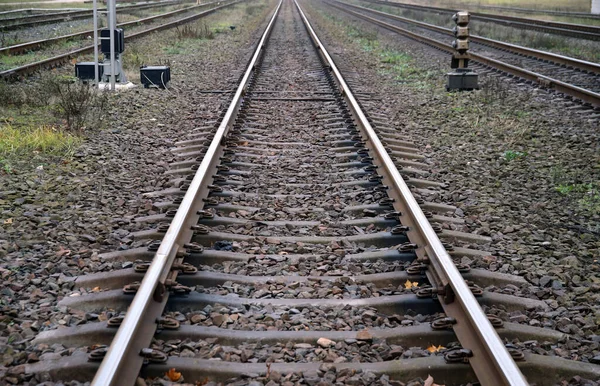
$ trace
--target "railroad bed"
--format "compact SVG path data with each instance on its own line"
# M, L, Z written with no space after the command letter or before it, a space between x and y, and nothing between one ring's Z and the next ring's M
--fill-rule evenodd
M148 224L148 230L135 234L135 248L101 255L105 261L123 261L123 270L64 279L74 292L58 304L83 321L77 326L41 332L30 346L65 348L59 356L20 367L36 381L52 379L89 381L96 375L95 385L133 385L141 368L141 378L183 375L186 382L224 381L236 377L238 384L295 382L398 385L389 378L405 381L430 375L440 384L464 384L478 380L485 384L525 384L513 358L531 383L554 384L577 375L594 379L600 378L600 366L538 354L523 342L541 341L560 348L568 342L565 333L504 321L521 312L544 313L548 306L542 301L510 295L526 281L520 277L452 265L452 259L483 258L488 238L463 232L463 221L452 216L456 208L430 199L444 184L427 179L428 167L417 148L389 127L385 116L365 116L357 100L294 2L285 0L275 13L229 106L218 122L198 122L198 128L173 150L181 160L171 165L172 189L147 194L164 213L137 220ZM492 328L511 345L506 349ZM369 95L359 94L359 101L369 104ZM489 317L475 304L476 295ZM142 368L142 354L150 364Z

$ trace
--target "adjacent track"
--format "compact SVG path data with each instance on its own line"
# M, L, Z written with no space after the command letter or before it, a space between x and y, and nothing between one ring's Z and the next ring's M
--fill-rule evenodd
M598 64L544 52L477 36L472 36L473 45L470 53L472 60L483 65L543 86L596 107L600 107L600 73ZM383 12L338 1L329 4L352 15L449 53L455 52L450 44L443 42L451 33L449 29L401 17ZM417 29L405 29L406 24L411 27L416 25ZM364 12L376 15L376 17L366 16ZM391 20L394 24L381 20L382 18ZM404 24L401 28L396 22Z
M38 25L61 22L71 20L83 19L92 17L93 10L81 10L79 11L72 11L42 14L13 18L0 19L0 31L7 31L25 28L30 28ZM161 1L156 3L124 6L117 7L117 12L134 11L175 5L185 2L181 0L175 1Z
M523 29L528 29L583 39L600 40L600 26L595 26L580 24L567 23L503 15L473 12L470 12L472 20L478 20L484 22L490 22ZM373 0L365 0L367 2L389 6L423 11L449 13L454 13L458 10L428 6L423 6L389 1Z
M0 48L0 54L11 55L20 54L36 50L49 45L55 44L62 41L68 41L76 39L82 39L93 37L93 30L89 30L81 32L60 36L53 38L27 42ZM123 27L134 26L157 20L167 18L181 14L215 5L218 2L211 2L187 7L177 10L136 20L117 24L117 27Z
M504 322L497 317L484 314L478 302L493 313L496 306L506 310L547 309L545 302L481 290L480 286L516 286L524 284L524 278L455 266L454 259L488 255L470 246L491 241L487 237L461 232L462 221L451 216L454 207L422 199L445 185L424 178L428 173L423 156L379 115L368 116L362 106L370 96L354 94L296 1L285 0L277 6L229 104L215 123L198 122L198 128L172 150L179 157L169 172L174 188L145 195L162 200L153 205L164 212L137 220L151 229L133 234L137 247L100 256L105 261L135 261L135 267L73 278L74 295L66 297L58 304L76 314L95 315L109 308L108 321L87 319L87 323L40 333L32 343L74 347L73 355L25 366L27 373L46 373L58 380L93 380L92 385L133 385L141 371L141 377L163 376L170 368L182 373L188 383L244 376L267 378L298 371L310 385L344 370L348 382L355 385L357 370L406 380L431 374L437 382L451 385L479 381L484 385L526 385L521 369L531 382L548 385L549 371L557 380L577 375L594 379L600 377L600 366L506 349L502 339L537 340L558 343L565 335L551 330ZM428 354L424 346L438 344L441 352ZM82 295L80 288L101 288Z
M77 49L69 52L11 69L0 72L0 78L13 79L21 77L44 68L52 68L80 55L92 52L94 49L93 45ZM216 11L240 2L241 0L229 1L217 2L217 4L222 4L199 13L157 26L138 32L124 36L126 41L133 40L150 34L156 32L176 27L183 24L193 21L208 15ZM156 19L165 16L164 14L140 20ZM123 23L122 26L130 23Z

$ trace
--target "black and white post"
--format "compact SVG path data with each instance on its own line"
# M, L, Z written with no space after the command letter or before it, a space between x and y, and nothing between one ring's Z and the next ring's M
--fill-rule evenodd
M451 67L454 70L448 74L448 81L447 90L469 90L478 89L478 75L468 67L470 57L468 53L469 45L469 28L470 14L465 11L459 11L451 17L456 24L453 30L455 38L452 45L455 50L452 56Z

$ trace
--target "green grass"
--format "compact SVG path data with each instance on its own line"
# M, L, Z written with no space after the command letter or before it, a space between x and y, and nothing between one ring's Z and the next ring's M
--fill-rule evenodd
M59 156L68 156L72 154L81 141L79 137L53 127L43 126L24 128L16 128L8 124L0 127L0 155L7 156L22 154L41 153ZM7 163L3 162L3 167L6 167Z
M523 152L517 151L507 150L509 151L505 151L503 155L506 160L509 161L514 161L512 160L523 158L527 156L527 152Z

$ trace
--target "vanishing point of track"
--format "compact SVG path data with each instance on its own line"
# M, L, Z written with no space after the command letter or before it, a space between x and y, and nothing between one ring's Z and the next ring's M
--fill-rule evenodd
M362 106L369 98L355 96L297 3L285 0L278 5L229 104L216 123L202 124L173 150L181 160L170 166L174 188L146 195L164 200L154 204L165 213L137 220L154 226L134 235L138 242L148 240L142 247L103 255L104 260L135 261L135 267L74 278L74 288L101 288L86 295L65 297L58 306L91 314L110 308L113 318L40 333L33 344L59 344L79 348L73 355L26 365L26 373L48 373L57 380L92 380L94 385L133 385L138 377L160 376L173 367L189 382L226 379L243 375L300 372L320 378L333 367L352 376L361 370L406 379L433 375L438 382L457 385L478 380L484 385L526 385L526 380L547 385L549 370L558 377L600 377L599 366L505 348L502 339L557 341L565 336L552 330L511 323L484 313L478 304L522 310L548 307L541 301L480 290L491 283L499 287L522 284L524 278L455 266L454 259L487 255L469 247L488 238L459 231L461 222L450 215L455 208L421 198L445 185L424 179L427 167L413 144L387 125L384 117L366 115ZM423 357L411 357L402 347L424 347L433 343L447 348ZM371 357L371 347L381 346L384 339L392 348ZM362 316L361 323L352 323L349 314ZM217 343L234 347L226 352Z

